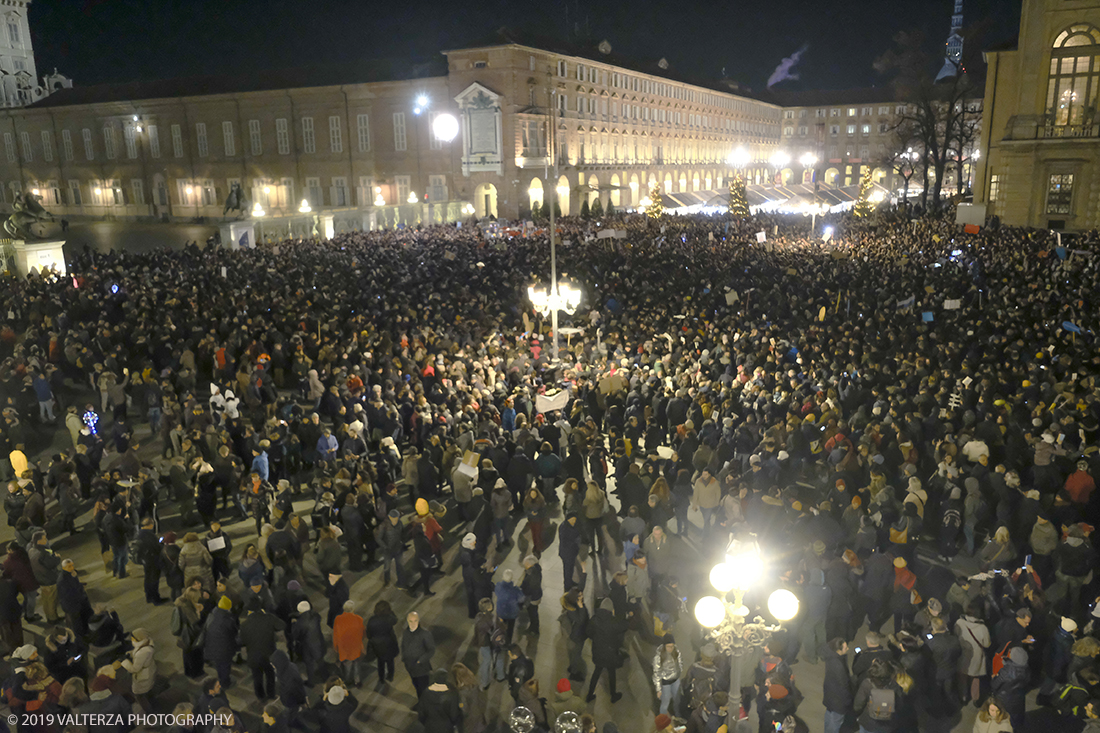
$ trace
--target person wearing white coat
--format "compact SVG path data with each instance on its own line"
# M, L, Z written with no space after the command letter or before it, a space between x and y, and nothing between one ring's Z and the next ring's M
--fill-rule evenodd
M147 696L154 686L156 675L155 647L151 638L146 630L139 628L133 631L131 635L132 649L120 664L131 674L131 691L145 710L151 710L152 706Z
M973 700L980 700L980 679L987 674L986 663L986 651L991 643L989 630L977 614L977 608L971 605L963 616L955 623L955 632L961 644L962 652L958 662L959 689Z

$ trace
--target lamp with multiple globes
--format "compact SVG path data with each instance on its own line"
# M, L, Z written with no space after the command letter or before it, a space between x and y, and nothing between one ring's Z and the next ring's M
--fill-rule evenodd
M732 166L738 168L743 168L749 163L751 156L749 152L743 148L737 148L728 155L727 162Z
M536 311L542 314L551 316L551 326L553 334L552 360L557 363L559 356L558 312L563 311L569 314L574 313L580 304L582 292L567 283L552 282L549 290L529 285L528 292L529 298Z
M303 199L299 208L299 212L304 214L306 213L310 213L312 209L307 199Z
M744 592L759 583L764 574L764 562L755 543L746 543L734 540L727 549L726 560L715 565L709 573L710 584L720 593L720 597L706 596L698 600L694 608L694 615L699 624L710 631L705 635L730 656L730 690L741 690L743 659L751 649L762 647L779 626L767 626L759 616L748 622L749 609L743 604ZM770 594L767 603L769 613L779 622L789 621L797 615L799 603L797 597L787 589L779 589ZM737 706L729 705L728 730L734 730L739 714ZM732 603L727 599L731 591L735 595Z

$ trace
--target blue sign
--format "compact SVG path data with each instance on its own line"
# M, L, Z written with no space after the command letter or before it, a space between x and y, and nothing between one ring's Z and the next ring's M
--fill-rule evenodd
M932 322L934 319L934 313L930 311L922 312L922 322Z

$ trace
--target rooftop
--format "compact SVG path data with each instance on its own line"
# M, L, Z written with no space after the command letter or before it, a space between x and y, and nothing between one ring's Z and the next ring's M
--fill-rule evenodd
M518 45L585 59L707 89L721 93L744 97L767 103L774 103L767 94L754 92L731 79L704 79L680 73L671 67L664 68L659 64L663 59L640 59L615 52L613 47L605 54L599 47L607 42L570 42L506 27L502 27L486 38L451 50L456 51L510 45Z
M897 101L897 95L891 87L870 87L833 90L815 90L795 91L773 90L768 93L774 102L784 107L817 107L835 105L890 103Z
M357 84L373 82L396 81L446 76L448 66L442 56L425 59L389 59L367 60L339 65L309 66L228 76L203 76L74 87L57 91L29 108L50 108L76 105L249 92Z

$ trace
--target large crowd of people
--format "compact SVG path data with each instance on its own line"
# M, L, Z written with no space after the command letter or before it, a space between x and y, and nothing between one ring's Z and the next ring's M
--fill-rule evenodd
M3 504L12 535L0 579L0 639L11 667L3 689L12 714L152 711L219 715L211 731L367 730L372 712L364 681L384 695L399 675L411 679L416 719L427 733L480 733L490 728L584 733L628 723L638 731L717 733L730 721L765 732L811 730L798 711L806 697L821 699L824 732L909 733L958 727L965 705L977 707L974 732L1025 731L1034 721L1057 721L1055 730L1100 732L1100 583L1094 578L1100 393L1100 254L1094 238L998 227L966 232L947 214L916 219L889 209L866 221L839 218L825 242L799 218L667 217L561 221L557 268L584 293L555 362L548 320L532 310L526 288L551 272L546 231L504 237L478 223L353 233L244 250L199 249L76 254L65 277L34 275L0 285L6 320L0 330L0 453L9 492ZM745 596L752 615L768 616L763 590L785 586L800 599L799 614L766 639L740 689L731 689L727 651L694 622L690 607L706 591L699 580L733 540L761 548L770 581ZM77 563L51 545L70 532L96 543L108 574L123 580L139 566L145 597L177 640L178 652L164 649L86 587ZM447 572L461 574L471 655L442 659L430 625L412 606ZM646 710L617 708L623 667L643 669L652 693ZM567 651L543 679L519 638L542 634L560 640ZM168 673L190 685L190 700L164 711L157 700ZM486 692L499 684L522 713L512 720L489 709ZM795 681L798 661L826 669L821 691ZM351 597L355 581L380 576L384 589L371 598ZM61 730L25 716L19 730ZM610 715L594 712L606 678Z

